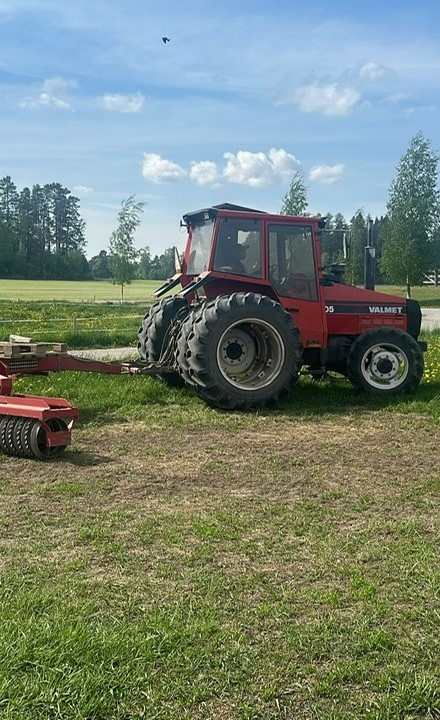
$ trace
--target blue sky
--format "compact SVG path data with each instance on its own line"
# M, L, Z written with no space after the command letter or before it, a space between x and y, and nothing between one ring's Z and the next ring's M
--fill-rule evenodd
M199 0L0 0L0 176L10 175L19 189L37 183L60 182L81 198L81 212L87 224L88 257L106 247L122 200L133 194L147 205L136 240L139 247L149 245L155 254L175 244L181 249L185 238L178 224L183 213L224 201L278 212L295 170L301 170L307 187L310 213L342 212L348 220L360 207L373 216L383 214L398 161L419 129L440 150L439 126L440 84L440 5L434 0L415 2L387 0L325 0L223 0L217 3Z

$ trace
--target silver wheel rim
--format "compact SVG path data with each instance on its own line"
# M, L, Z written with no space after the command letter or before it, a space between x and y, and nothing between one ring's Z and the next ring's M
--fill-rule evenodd
M283 367L285 359L285 347L280 334L273 326L259 319L249 318L244 321L239 321L228 327L221 337L217 347L217 363L222 376L232 385L242 390L260 390L271 384L279 375Z
M379 389L393 389L401 385L405 380L409 371L409 362L405 353L397 346L389 343L385 344L381 343L371 347L363 354L361 361L361 373L368 384L373 387Z

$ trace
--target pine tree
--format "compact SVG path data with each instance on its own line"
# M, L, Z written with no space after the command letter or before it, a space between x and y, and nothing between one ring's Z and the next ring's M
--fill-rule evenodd
M388 210L389 221L386 230L382 252L381 269L392 283L405 283L408 297L411 293L411 286L421 284L425 274L434 269L436 242L440 225L440 197L437 185L437 171L438 156L432 151L430 142L419 132L412 139L408 149L401 159L397 167L396 176L391 185L389 193Z
M362 210L360 209L351 220L350 225L350 231L351 251L350 258L347 264L346 274L347 280L350 284L357 285L362 284L364 275L364 257L367 235L366 220Z
M10 229L15 230L17 226L19 197L16 186L13 182L10 176L6 176L0 179L0 215Z

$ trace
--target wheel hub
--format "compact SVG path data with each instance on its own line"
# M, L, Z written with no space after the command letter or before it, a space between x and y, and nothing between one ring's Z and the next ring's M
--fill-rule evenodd
M373 387L380 389L392 389L401 385L407 376L409 369L409 365L407 357L398 346L390 343L385 345L377 345L370 348L364 355L361 364L361 371L366 381Z
M390 379L395 376L399 368L399 361L395 354L387 351L379 351L374 357L371 364L371 370L374 376L384 379Z
M261 389L269 385L280 373L283 365L285 354L283 343L277 330L263 320L250 318L243 322L239 321L228 328L220 339L217 350L218 367L223 376L234 386L243 390L250 390Z
M254 360L255 356L255 346L250 336L245 332L236 327L231 332L226 334L223 338L220 349L220 355L224 363L225 367L233 368L234 373L238 373L245 372L250 366Z
M243 352L242 346L237 342L231 342L226 349L226 355L231 361L235 361L239 360Z

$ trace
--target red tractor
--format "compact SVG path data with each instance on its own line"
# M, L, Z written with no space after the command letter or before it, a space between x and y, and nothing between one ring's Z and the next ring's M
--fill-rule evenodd
M211 404L228 409L247 409L264 406L281 398L297 380L300 370L318 378L331 371L346 376L357 389L386 397L410 391L419 384L423 373L423 353L427 344L418 341L421 324L421 312L418 302L345 284L339 266L333 266L327 275L322 267L320 240L325 224L322 218L277 215L228 204L223 204L183 215L188 237L180 271L155 292L159 300L144 318L138 337L138 349L142 360L157 366L169 366L169 382L183 382ZM179 286L180 290L172 296L161 297Z
M181 270L154 293L161 299L149 310L139 331L140 362L116 363L88 360L69 355L62 344L35 343L30 339L16 337L0 345L0 451L8 454L47 460L57 457L70 442L72 427L79 411L64 399L13 394L13 379L20 374L44 374L63 370L162 375L171 383L184 383L209 403L225 409L246 409L264 406L281 398L297 380L300 372L319 379L331 371L347 377L357 389L388 397L416 388L423 374L423 353L427 344L418 341L422 315L417 302L344 284L342 266L334 265L326 275L321 266L320 237L326 224L322 219L270 214L246 208L224 204L184 215L188 238ZM180 292L169 297L168 292L180 286Z

